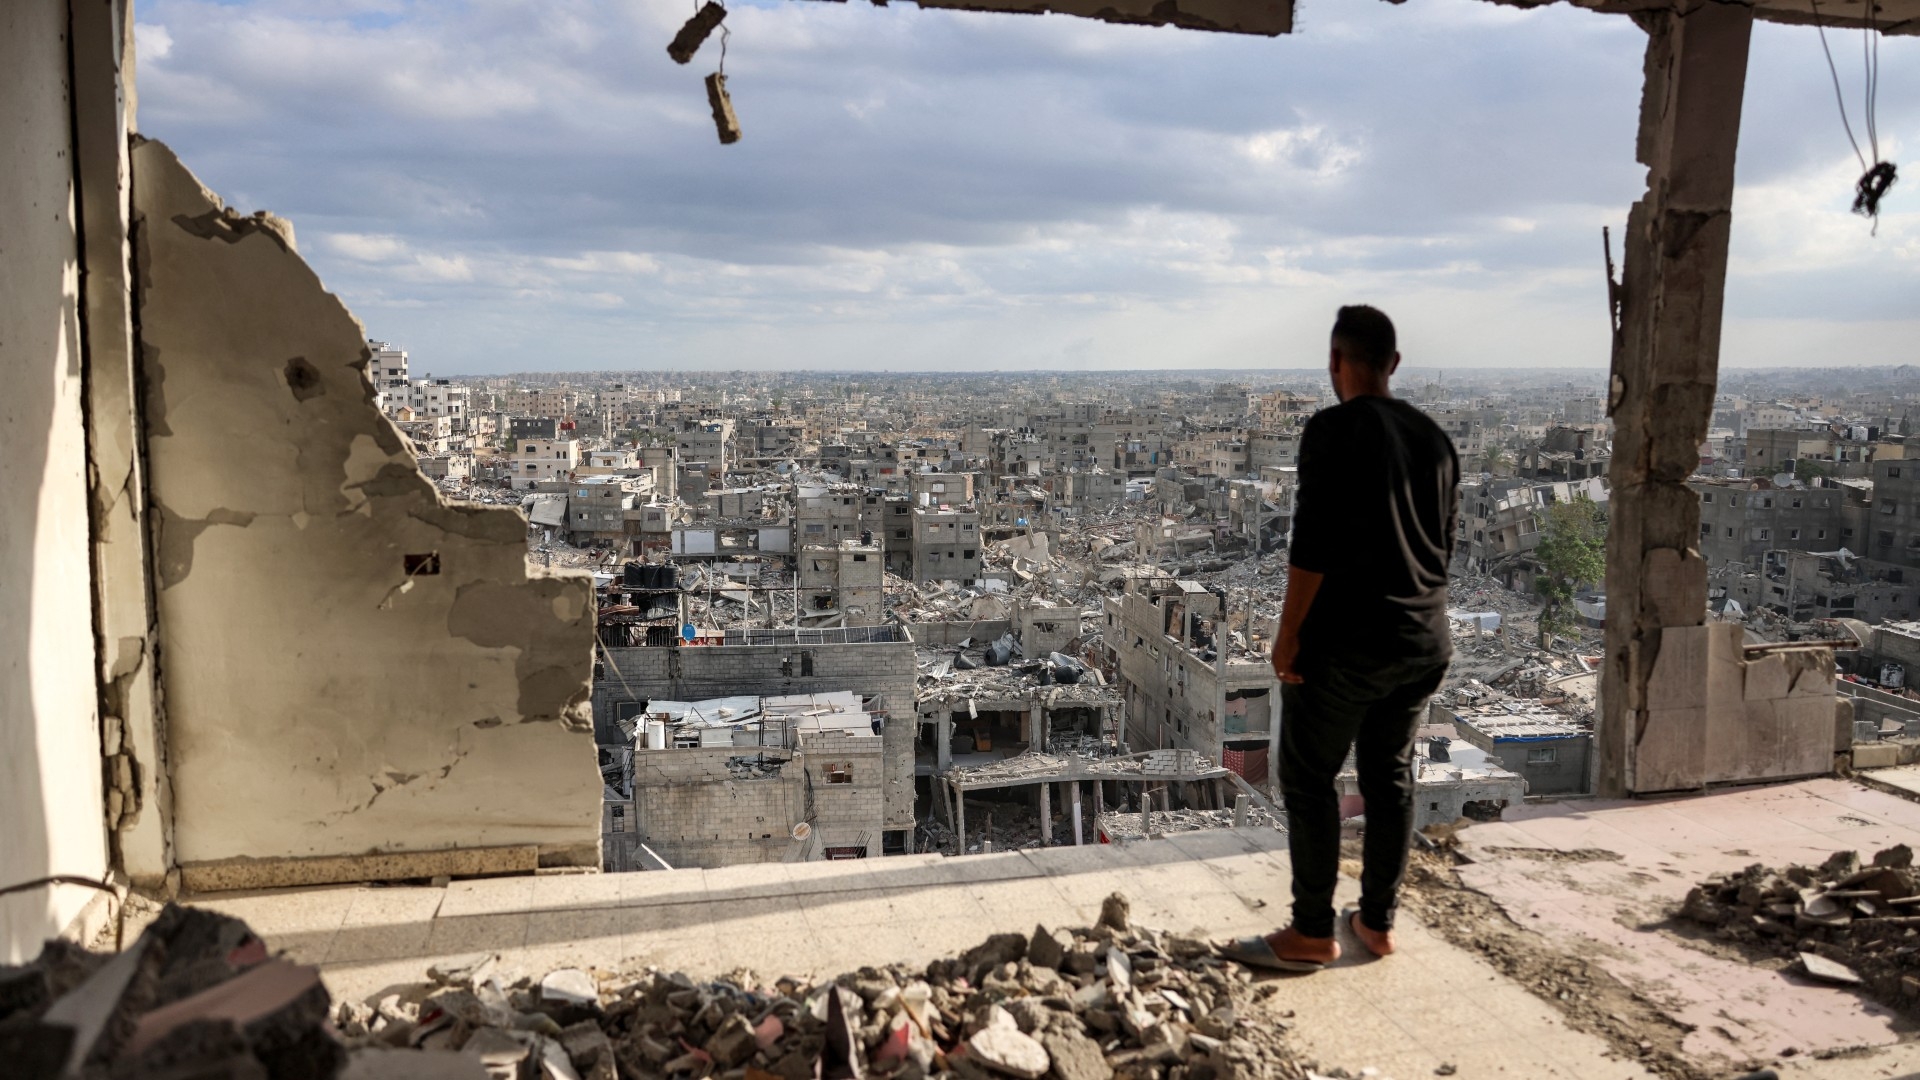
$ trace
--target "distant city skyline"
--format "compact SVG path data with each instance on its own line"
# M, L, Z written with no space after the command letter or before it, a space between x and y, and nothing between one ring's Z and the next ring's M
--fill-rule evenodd
M1373 301L1395 315L1410 365L1604 368L1608 347L1599 230L1611 224L1616 246L1645 174L1632 158L1644 36L1629 20L1557 6L1526 11L1467 0L1400 6L1345 0L1304 8L1298 35L1265 39L1041 18L769 0L732 5L727 67L746 138L730 148L716 144L700 84L715 51L679 68L663 53L686 5L555 0L474 7L381 0L154 0L139 9L140 130L173 145L232 206L288 216L307 258L374 335L408 347L421 371L777 369L1074 371L1317 366L1335 306ZM1818 41L1805 27L1756 26L1744 118L1722 362L1726 368L1909 363L1920 359L1920 188L1895 185L1875 236L1846 210L1857 166L1840 126ZM1881 42L1880 147L1898 160L1920 107L1920 44L1892 37ZM1858 125L1859 40L1849 31L1833 42Z

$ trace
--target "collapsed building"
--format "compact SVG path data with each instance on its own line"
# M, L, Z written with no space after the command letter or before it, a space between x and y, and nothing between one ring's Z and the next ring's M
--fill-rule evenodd
M704 638L656 633L640 644L604 625L591 697L603 782L603 836L625 853L644 843L672 866L719 866L737 862L796 861L816 857L862 857L910 850L914 825L914 645L907 632L896 626L820 629L728 629ZM805 795L834 766L835 798L823 802ZM759 760L761 764L736 776L734 758ZM623 854L617 869L642 868L632 854Z
M881 855L887 823L884 793L889 785L883 714L870 712L863 696L842 691L763 697L747 695L693 702L652 699L613 722L626 743L600 746L604 792L603 864L611 872L798 861L868 857Z
M1113 670L1127 709L1128 737L1137 747L1193 749L1252 783L1276 789L1278 722L1278 685L1265 651L1271 626L1251 617L1250 606L1229 613L1225 596L1194 581L1160 578L1129 582L1131 590L1103 601L1105 662Z

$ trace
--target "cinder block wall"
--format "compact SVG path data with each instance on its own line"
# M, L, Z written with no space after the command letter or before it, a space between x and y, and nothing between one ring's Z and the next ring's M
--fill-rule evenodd
M597 723L611 722L617 703L660 699L685 701L733 695L779 696L810 693L849 692L880 697L890 719L883 732L882 798L885 830L911 829L914 825L915 659L911 641L851 644L607 649L610 662L593 688L593 710ZM804 675L803 653L811 653L813 675ZM781 671L785 660L791 660L791 677Z
M641 751L635 754L636 785L631 833L678 869L782 861L796 854L793 826L808 819L807 792L811 786L815 844L849 845L863 839L870 855L879 855L885 808L882 739L833 733L805 737L803 750L787 760L779 775L761 779L737 778L728 766L728 759L753 754L754 749L727 747ZM848 766L851 783L828 783L828 765Z

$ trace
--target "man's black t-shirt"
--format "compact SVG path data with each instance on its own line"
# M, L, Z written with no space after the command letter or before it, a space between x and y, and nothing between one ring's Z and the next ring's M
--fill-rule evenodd
M1446 616L1448 569L1457 529L1459 464L1453 445L1442 429L1421 411L1397 399L1363 395L1315 414L1306 425L1299 447L1299 479L1289 563L1325 576L1300 632L1300 662L1334 661L1366 668L1411 659L1451 657L1451 637Z

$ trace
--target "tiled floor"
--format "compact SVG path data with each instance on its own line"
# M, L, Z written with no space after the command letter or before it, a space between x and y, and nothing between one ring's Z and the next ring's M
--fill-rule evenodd
M1871 783L1882 785L1912 796L1920 797L1920 764L1916 764L1868 770L1861 775Z
M1533 806L1511 811L1503 822L1475 826L1461 834L1465 850L1475 863L1460 869L1464 882L1491 895L1517 922L1557 936L1663 1006L1673 1017L1695 1027L1684 1044L1691 1057L1772 1057L1790 1049L1802 1056L1840 1047L1886 1046L1915 1033L1893 1013L1846 991L1810 983L1791 974L1713 955L1694 945L1671 916L1693 883L1752 863L1820 862L1839 849L1871 853L1899 842L1920 843L1920 804L1845 781L1823 779L1657 801L1613 802L1594 800ZM1801 1065L1833 1075L1890 1076L1920 1068L1920 1047L1910 1043L1879 1058L1871 1071L1847 1072L1838 1061Z
M460 881L442 889L347 887L207 896L198 903L246 918L275 946L306 962L319 963L336 996L363 998L420 978L432 959L492 950L531 975L565 964L614 970L652 964L711 975L746 966L764 974L829 974L864 964L923 961L972 946L990 932L1090 923L1109 892L1123 891L1141 923L1220 937L1271 929L1285 921L1289 880L1283 836L1268 830L1222 830L1112 847L1064 848L950 859L937 856L649 873ZM1320 975L1286 980L1269 1006L1285 1012L1309 1053L1354 1071L1368 1065L1405 1080L1451 1063L1459 1075L1615 1080L1647 1077L1639 1067L1613 1058L1602 1040L1566 1028L1558 1013L1481 961L1416 925L1404 924L1402 952L1389 961L1360 962L1350 941L1348 958Z

